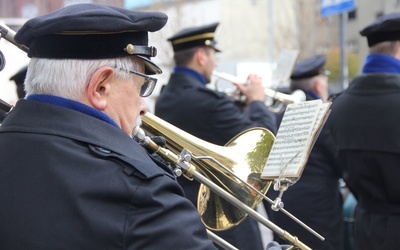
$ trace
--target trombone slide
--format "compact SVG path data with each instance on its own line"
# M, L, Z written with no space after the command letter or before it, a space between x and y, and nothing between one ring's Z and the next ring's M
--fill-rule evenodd
M19 44L15 42L14 37L16 33L12 29L7 26L3 24L0 24L0 38L4 38L5 39L19 48L25 52L28 52L29 48L24 45Z

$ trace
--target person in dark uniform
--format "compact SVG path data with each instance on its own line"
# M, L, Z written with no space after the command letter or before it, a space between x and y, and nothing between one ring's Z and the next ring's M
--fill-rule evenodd
M17 73L10 77L10 81L14 81L16 85L16 90L17 96L19 99L24 97L25 96L24 85L23 85L25 77L27 70L27 66L22 67ZM7 116L7 112L5 110L1 109L2 106L0 105L0 125ZM9 109L7 108L6 108L7 110Z
M0 126L1 124L6 117L7 116L7 112L5 110L1 109L0 110Z
M7 115L7 112L4 110L3 109L2 104L0 99L0 126L2 122L6 117ZM1 72L4 68L6 63L5 60L4 54L0 51L0 70Z
M330 73L325 67L326 61L326 55L317 55L308 58L297 63L294 68L290 78L291 79L290 86L291 91L302 90L306 95L306 100L311 100L320 99L323 101L327 101L329 96L328 83L328 77Z
M248 85L238 85L239 90L246 97L247 105L244 110L236 105L232 99L223 93L212 90L206 86L210 81L213 71L216 67L216 53L220 51L214 38L218 22L207 25L183 29L168 39L172 46L174 54L175 67L168 82L160 93L155 105L155 115L185 131L205 141L219 145L224 145L235 136L246 129L254 127L263 127L269 129L272 133L276 132L276 120L274 115L264 103L265 97L261 78L252 74L248 76ZM262 243L257 222L253 218L248 218L243 222L230 230L215 232L234 246L242 250L249 249L262 249ZM199 183L195 181L189 181L182 177L177 179L183 187L187 197L196 205L199 187Z
M393 13L382 16L360 31L361 36L366 37L369 48L369 53L362 68L362 73L351 82L348 88L334 99L331 107L332 111L325 126L329 129L334 139L337 152L338 160L343 170L345 182L357 200L354 228L354 249L398 249L400 244L398 233L400 229L400 187L398 183L400 176L399 166L400 158L400 146L399 142L400 132L400 112L398 108L400 101L400 13Z
M5 110L1 109L0 110L0 125L1 125L3 121L7 116L7 112Z
M27 70L27 66L24 66L16 73L12 76L10 77L10 81L14 81L16 85L17 98L18 97L19 99L25 97L24 85L24 81L26 76Z
M272 211L269 204L266 204L270 220L297 237L312 249L337 250L343 249L344 245L343 239L344 229L344 224L342 214L342 198L339 186L339 181L341 178L341 173L340 168L335 160L334 148L331 136L323 129L322 129L310 154L307 163L299 180L285 191L282 198L285 209L325 238L324 242L318 238L283 213ZM295 66L291 76L290 87L292 91L301 90L306 94L306 101L311 100L320 99L327 102L328 96L328 73L325 69L326 57L323 55L316 55L299 62ZM267 195L274 200L278 194L271 188ZM282 242L279 236L275 235L274 240Z
M106 5L86 4L77 4L27 21L15 35L15 41L30 48L27 56L31 57L25 82L27 97L18 101L0 128L0 249L151 249L215 249L195 207L188 201L170 169L150 157L146 150L133 140L131 134L140 116L146 112L144 98L152 93L157 80L147 75L162 73L161 69L150 60L156 53L156 48L148 45L148 33L161 29L168 20L164 13L131 11Z

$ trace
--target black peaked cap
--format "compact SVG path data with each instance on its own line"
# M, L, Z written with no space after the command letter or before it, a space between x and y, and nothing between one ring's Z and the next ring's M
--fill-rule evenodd
M180 31L168 39L172 46L174 51L175 52L196 47L207 46L213 48L218 52L222 51L217 47L215 39L215 33L216 29L219 24L220 23L216 22L207 25L195 27L186 28Z
M19 71L9 78L9 80L13 81L17 84L15 85L22 85L24 82L27 72L27 66L23 66L25 67L22 67Z
M368 45L370 47L378 43L388 41L395 41L400 40L400 13L392 13L380 17L371 24L366 27L360 31L360 35L367 37Z
M28 20L19 30L16 34L14 38L17 43L29 47L28 57L68 59L100 59L121 57L134 55L144 60L147 74L157 74L162 72L160 68L151 61L149 58L155 56L157 51L155 47L148 46L148 32L153 32L161 29L166 23L168 18L166 14L158 12L149 12L133 11L111 6L96 4L74 4L48 14Z
M326 56L324 55L316 55L299 62L296 64L291 75L291 79L293 80L297 80L301 79L308 78L321 74L324 72L324 68L326 61Z

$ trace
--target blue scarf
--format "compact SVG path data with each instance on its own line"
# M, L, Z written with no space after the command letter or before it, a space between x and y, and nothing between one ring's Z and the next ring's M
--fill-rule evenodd
M84 104L79 102L64 98L50 95L35 94L33 95L26 96L25 99L30 100L37 101L45 103L74 110L99 119L106 122L119 128L119 127L115 121L114 121L108 116L102 112Z
M207 83L205 77L199 73L193 70L186 67L178 66L177 65L174 69L174 73L182 73L190 75L195 78L196 78L204 85L208 84Z
M400 61L393 57L383 54L371 54L367 56L365 63L362 69L362 73L389 73L400 74Z

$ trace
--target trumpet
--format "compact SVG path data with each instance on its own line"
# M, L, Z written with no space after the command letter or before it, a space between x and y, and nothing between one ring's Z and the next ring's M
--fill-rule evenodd
M264 90L265 96L284 104L296 103L301 102L306 100L306 96L304 92L301 90L296 90L291 94L287 94L273 90L274 89L264 88ZM213 76L227 81L232 83L241 84L245 84L242 79L233 75L223 72L213 71ZM234 96L234 99L238 100L241 97ZM226 93L231 96L234 94L230 93Z

